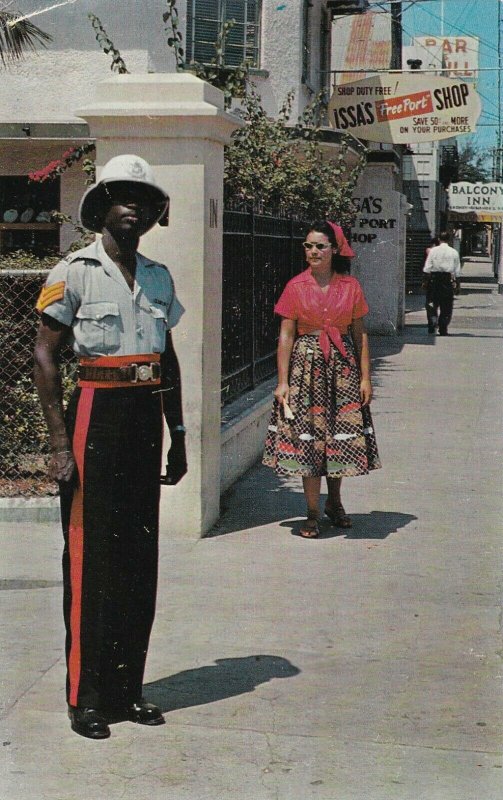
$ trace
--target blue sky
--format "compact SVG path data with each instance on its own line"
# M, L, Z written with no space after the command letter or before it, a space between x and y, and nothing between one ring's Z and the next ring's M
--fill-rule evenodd
M436 35L440 37L442 24L442 7L443 9L443 31L445 36L455 36L460 34L479 37L479 67L484 68L498 68L498 0L442 0L413 0L402 0L403 45L410 45L412 36ZM498 71L481 71L476 84L482 103L482 113L477 126L477 133L472 137L478 146L486 148L496 147L496 127L487 125L498 121ZM465 137L458 137L459 144L463 143Z

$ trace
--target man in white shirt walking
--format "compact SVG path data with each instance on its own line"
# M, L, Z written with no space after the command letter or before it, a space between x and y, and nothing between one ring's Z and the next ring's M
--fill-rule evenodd
M439 334L443 336L448 335L448 328L452 315L454 292L461 273L461 266L458 252L448 244L451 236L446 232L442 232L439 237L440 245L430 248L423 270L425 274L426 290L426 307L428 322L428 332L433 334L438 320Z

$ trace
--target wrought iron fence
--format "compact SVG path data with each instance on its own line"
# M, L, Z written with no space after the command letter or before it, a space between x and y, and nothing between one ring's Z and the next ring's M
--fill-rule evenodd
M278 323L274 317L273 308L285 283L302 268L303 260L301 244L307 225L303 221L259 214L254 211L242 211L226 210L224 215L223 257L222 348L222 402L227 403L273 374L275 370Z

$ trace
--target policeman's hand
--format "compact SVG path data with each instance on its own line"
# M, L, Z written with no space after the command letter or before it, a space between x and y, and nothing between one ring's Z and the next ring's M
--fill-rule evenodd
M171 446L168 452L166 470L166 474L161 476L161 484L168 485L176 485L187 472L187 466L185 444L185 434L181 431L176 431L171 434Z
M48 474L51 479L60 482L70 482L73 478L75 474L76 466L72 451L70 450L62 450L60 451L53 451L50 457L48 467Z

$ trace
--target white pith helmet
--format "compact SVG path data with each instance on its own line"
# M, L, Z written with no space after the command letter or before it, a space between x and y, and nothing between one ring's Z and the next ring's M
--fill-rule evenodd
M104 166L101 172L99 181L85 192L81 200L79 208L79 216L81 223L85 228L94 232L101 232L103 222L98 215L102 205L104 190L107 184L118 182L146 186L159 208L159 213L152 225L159 221L166 213L169 205L169 197L165 191L158 186L151 166L145 160L138 156L129 154L112 157Z

